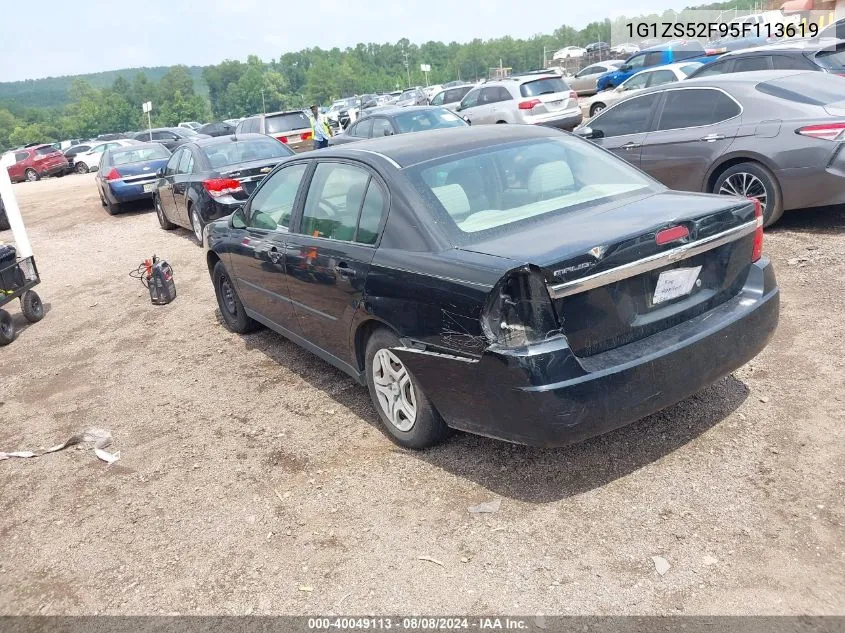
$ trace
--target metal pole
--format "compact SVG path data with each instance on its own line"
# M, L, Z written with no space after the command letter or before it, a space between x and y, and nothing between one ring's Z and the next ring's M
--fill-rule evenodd
M15 242L18 256L23 258L32 256L32 250L12 185L7 169L14 163L14 153L10 152L0 159L0 195L3 201L10 226Z
M265 97L263 88L261 89L262 103L262 111L265 115L266 114L266 110Z
M147 111L148 119L148 125L149 135L150 141L152 141L151 120L151 114L150 110Z

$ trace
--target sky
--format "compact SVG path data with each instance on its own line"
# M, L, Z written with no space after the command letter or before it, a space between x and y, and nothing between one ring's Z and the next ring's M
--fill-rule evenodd
M266 61L307 47L344 48L362 42L395 42L404 37L417 44L432 40L465 42L508 35L519 38L552 31L565 23L579 29L588 23L621 14L634 15L669 8L669 0L594 0L584 1L536 0L527 3L516 0L310 0L138 0L131 2L108 0L16 2L1 0L3 18L0 24L0 81L7 81L76 74L143 66L209 65L227 58L244 60L253 53Z

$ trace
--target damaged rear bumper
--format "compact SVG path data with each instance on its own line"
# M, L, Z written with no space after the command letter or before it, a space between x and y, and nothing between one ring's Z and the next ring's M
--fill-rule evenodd
M777 325L779 313L779 292L771 264L766 257L751 266L747 282L738 295L704 314L654 335L594 356L579 358L573 354L563 336L526 348L511 350L488 348L479 359L469 359L407 348L395 349L450 427L517 443L541 446L558 446L577 442L614 430L680 401L742 366L765 348Z

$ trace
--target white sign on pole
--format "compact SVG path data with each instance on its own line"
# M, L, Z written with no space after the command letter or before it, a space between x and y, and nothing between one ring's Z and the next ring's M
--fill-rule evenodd
M423 72L430 72L431 70L431 66L428 64L421 64L420 66L420 70Z
M143 113L147 113L151 111L152 109L152 105L151 101L149 101L144 103L143 102L142 107Z

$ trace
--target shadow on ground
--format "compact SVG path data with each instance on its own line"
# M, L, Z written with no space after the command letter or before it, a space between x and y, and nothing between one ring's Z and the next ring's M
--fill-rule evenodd
M603 486L662 458L693 440L732 414L748 398L749 388L731 375L674 406L603 436L564 448L548 449L521 446L463 433L455 433L445 444L426 451L407 453L438 468L482 486L496 494L528 502L545 503L577 495ZM247 346L260 351L280 365L293 372L374 427L382 428L367 391L348 376L273 332L264 330L244 337ZM303 362L307 356L313 358L313 362ZM390 441L385 433L384 442Z
M845 232L845 205L822 207L789 211L784 213L780 220L766 231L775 234L785 232L816 234L836 234Z

